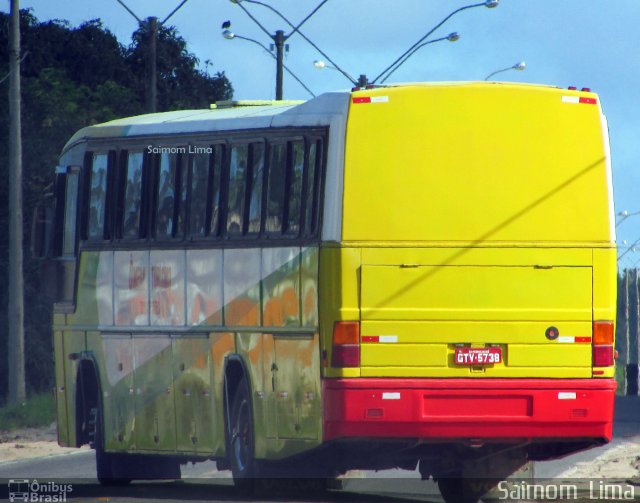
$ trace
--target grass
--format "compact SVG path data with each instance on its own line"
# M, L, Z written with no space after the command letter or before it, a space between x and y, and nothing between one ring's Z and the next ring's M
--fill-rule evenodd
M18 428L48 426L55 421L55 407L54 400L50 393L43 393L29 397L26 402L16 405L6 405L0 408L0 430L10 430Z

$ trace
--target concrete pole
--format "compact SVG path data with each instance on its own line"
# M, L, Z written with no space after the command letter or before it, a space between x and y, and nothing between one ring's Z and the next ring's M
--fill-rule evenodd
M277 66L276 71L276 100L283 100L283 67L284 63L283 58L283 53L285 38L284 33L281 29L275 32L274 41L276 52L276 62Z
M150 70L149 85L149 102L148 111L154 114L157 110L157 50L158 28L158 21L156 17L148 17L148 23L150 40L149 51L149 66Z
M13 404L24 402L26 398L24 349L24 297L23 261L22 164L21 126L20 38L20 23L19 0L10 0L10 40L9 55L10 59L9 108L10 123L9 140L9 210L10 214L9 229L9 295L8 318L9 327L8 340L8 352L9 390L8 403Z

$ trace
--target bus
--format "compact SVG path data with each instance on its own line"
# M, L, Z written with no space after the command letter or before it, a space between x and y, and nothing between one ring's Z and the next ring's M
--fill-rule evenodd
M471 479L501 480L531 461L560 457L611 441L615 388L616 248L608 131L598 95L586 89L490 82L402 84L328 93L306 102L226 102L208 109L166 112L116 120L82 129L66 143L56 170L51 198L34 221L35 252L47 257L45 284L54 296L53 332L59 444L65 446L91 445L96 451L98 479L105 484L141 478L180 478L180 463L215 459L219 469L230 469L236 485L247 490L260 477L333 477L354 469L404 468L436 480L446 502L476 501L481 495Z

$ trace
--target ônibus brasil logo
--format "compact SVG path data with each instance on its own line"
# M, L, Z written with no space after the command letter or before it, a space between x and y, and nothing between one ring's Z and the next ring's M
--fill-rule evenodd
M67 501L67 494L73 491L72 484L62 484L54 482L43 482L41 483L36 480L31 481L27 479L10 479L8 483L9 491L9 499L10 503L18 502L33 503L62 503Z

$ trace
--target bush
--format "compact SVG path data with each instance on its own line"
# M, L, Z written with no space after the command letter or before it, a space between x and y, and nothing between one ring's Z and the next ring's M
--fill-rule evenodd
M50 393L43 393L32 396L25 402L21 404L0 407L0 430L8 430L17 428L50 426L55 420L55 405L54 400Z

